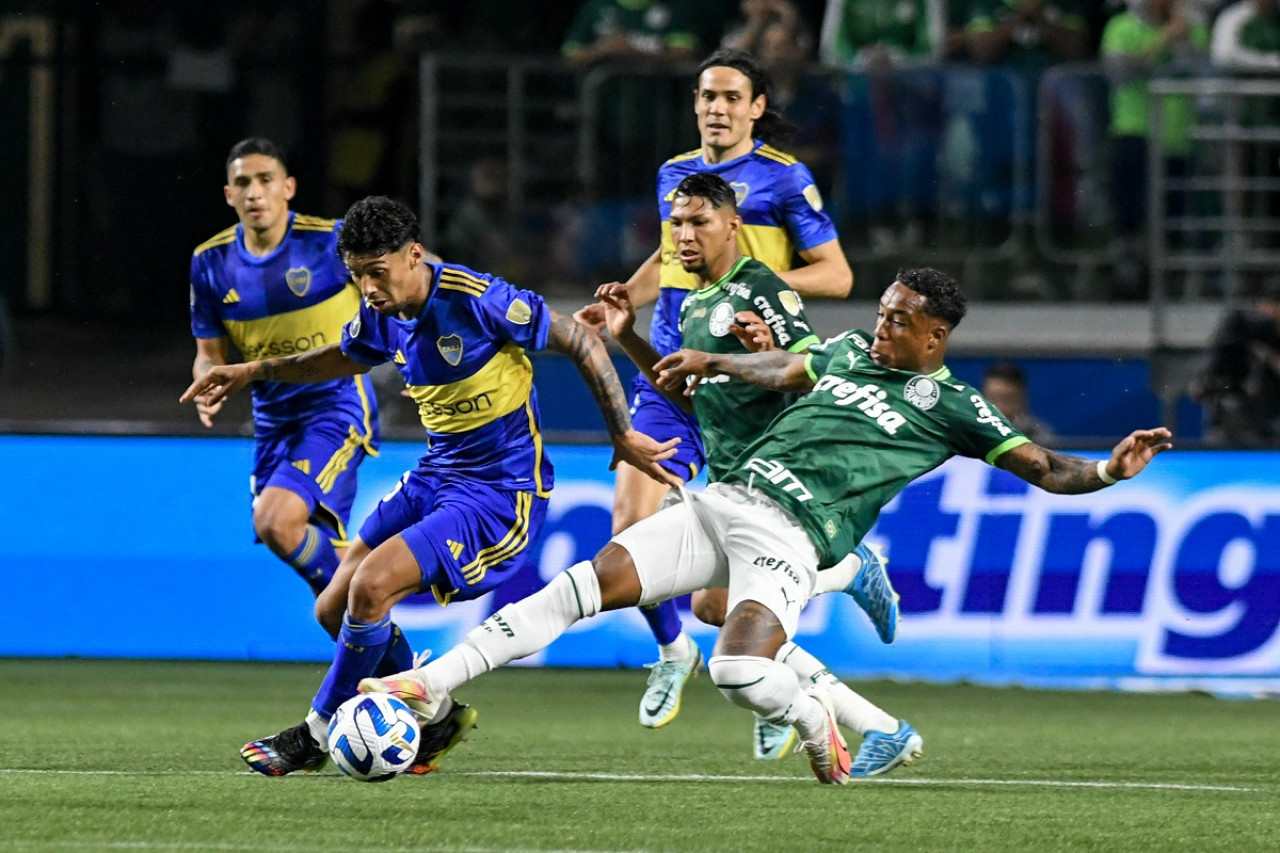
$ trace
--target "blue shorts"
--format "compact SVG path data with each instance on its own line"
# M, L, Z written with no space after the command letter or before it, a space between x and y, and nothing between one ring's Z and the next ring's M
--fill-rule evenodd
M650 384L641 374L631 382L632 404L630 411L633 428L660 442L676 437L682 438L675 455L660 464L686 481L692 481L705 464L705 457L696 416L681 410Z
M396 488L377 505L360 529L359 538L372 549L400 534L416 558L423 577L421 590L431 589L440 604L478 598L518 573L532 553L546 515L548 499L533 492L500 488L437 470L420 467L404 474Z
M377 422L372 421L370 434L365 432L365 413L356 406L341 406L280 427L259 430L256 436L254 466L250 484L251 492L255 498L267 487L280 487L299 495L306 503L312 519L334 532L336 546L344 548L347 543L347 529L357 484L356 470L366 455L376 455L379 442Z

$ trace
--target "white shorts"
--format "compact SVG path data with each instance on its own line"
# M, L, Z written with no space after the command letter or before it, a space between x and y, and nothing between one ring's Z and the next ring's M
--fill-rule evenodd
M800 612L813 594L819 557L809 535L792 515L769 498L742 485L717 483L698 494L679 489L679 500L613 537L612 541L629 551L639 576L642 590L640 604L651 604L705 588L728 587L728 613L741 601L757 601L775 614L789 638L795 634Z

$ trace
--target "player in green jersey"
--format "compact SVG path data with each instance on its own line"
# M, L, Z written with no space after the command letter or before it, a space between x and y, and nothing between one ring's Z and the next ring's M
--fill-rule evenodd
M742 254L736 236L741 224L732 187L721 177L711 173L696 173L683 179L673 191L669 219L676 254L685 271L694 275L697 284L680 307L679 328L685 347L720 354L745 353L766 347L800 353L821 342L809 325L801 300L790 285L760 261ZM672 391L672 402L694 412L701 427L709 482L719 482L732 468L735 459L795 397L726 376L702 384L690 398ZM806 683L822 684L829 694L839 723L865 738L854 766L867 775L876 775L913 761L922 752L923 740L910 725L891 716L840 682L821 661L789 640L777 655ZM820 574L813 594L831 591L849 592L868 610L868 600L891 611L885 620L897 628L897 600L880 555L860 546L851 558ZM662 357L653 345L634 331L636 315L626 285L614 284L601 286L595 295L607 306L607 330L652 383L658 379L652 368ZM752 747L757 758L778 759L790 752L797 739L794 727L775 727L757 717ZM726 588L694 592L693 611L703 622L719 627L724 623L728 595Z
M568 568L537 593L500 609L447 654L423 667L385 679L366 679L361 689L398 694L427 712L470 678L541 649L582 617L727 585L729 611L708 665L713 679L728 700L798 730L812 770L822 783L846 783L854 771L826 692L820 686L805 691L793 671L775 657L790 636L821 572L850 551L873 524L881 508L907 484L956 454L980 458L1054 494L1084 494L1139 475L1155 455L1173 446L1166 428L1133 431L1102 461L1092 461L1041 448L1016 431L974 388L954 378L944 364L948 338L965 313L965 299L956 281L935 270L903 270L881 298L874 333L847 332L804 354L780 351L720 355L681 349L655 364L661 388L684 389L687 380L727 376L781 391L809 392L786 410L741 455L724 479L616 535L593 559Z

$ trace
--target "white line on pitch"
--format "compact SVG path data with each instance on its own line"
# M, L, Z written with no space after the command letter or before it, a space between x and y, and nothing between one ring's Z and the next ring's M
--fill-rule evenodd
M853 784L975 785L987 785L1100 788L1156 789L1233 792L1257 792L1257 788L1231 786L1196 785L1172 783L1117 782L1052 780L909 778L895 777L857 780ZM753 781L812 782L808 777L784 776L747 776L680 774L637 775L543 771L468 771L455 774L460 775L599 780L604 781L712 781L749 782Z
M1259 788L1236 786L1201 785L1175 783L1008 779L954 779L948 778L884 777L857 781L853 784L960 786L1020 786L1074 788L1172 790L1215 792L1258 792ZM654 782L800 782L811 784L813 780L805 776L679 774L616 774L549 771L449 771L448 776L467 776L598 781ZM148 771L84 770L20 768L0 768L0 775L27 775L122 776L126 777L258 775L249 770L235 772L199 770ZM288 778L339 777L338 773L292 775Z

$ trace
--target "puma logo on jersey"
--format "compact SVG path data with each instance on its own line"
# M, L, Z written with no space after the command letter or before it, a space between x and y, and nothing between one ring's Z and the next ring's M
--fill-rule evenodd
M905 417L892 409L890 404L886 402L887 392L873 383L858 384L829 374L824 376L815 384L814 392L830 392L836 399L836 406L854 406L865 415L873 420L888 434L895 435L900 427L906 422Z

